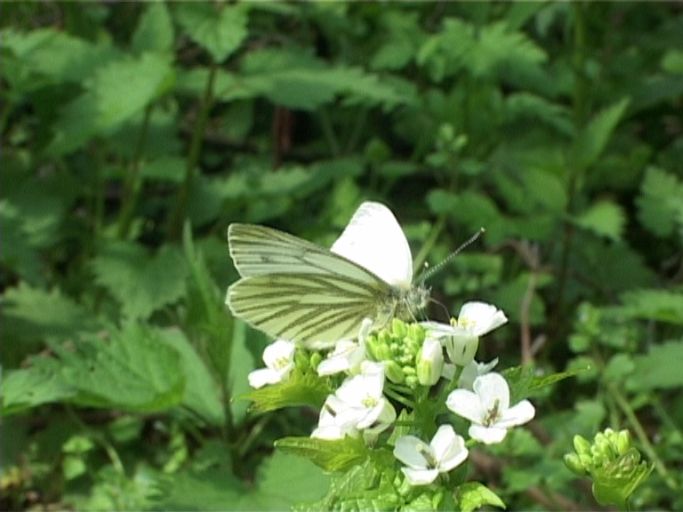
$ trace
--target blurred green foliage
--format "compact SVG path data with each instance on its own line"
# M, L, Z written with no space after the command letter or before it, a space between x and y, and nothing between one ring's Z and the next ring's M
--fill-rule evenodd
M316 417L306 410L269 413L246 411L247 373L258 365L265 338L230 318L223 305L223 290L237 277L227 253L225 230L231 221L267 223L325 245L331 242L363 199L377 199L391 206L407 232L419 264L436 264L482 225L487 235L430 282L435 298L453 314L464 301L478 297L503 307L512 321L480 349L479 359L534 364L536 376L565 371L577 374L536 396L538 414L532 432L512 432L496 460L475 459L473 478L484 481L513 509L596 508L589 493L561 463L575 433L590 437L603 426L634 431L634 441L654 466L653 475L631 500L634 508L682 508L683 343L683 12L678 4L599 3L64 3L7 3L0 24L0 70L2 334L2 427L1 507L101 509L279 509L305 501L332 508L323 496L329 480L306 460L271 449L275 438L309 434ZM354 485L373 476L359 465ZM473 488L467 507L486 502ZM350 507L381 503L360 499Z

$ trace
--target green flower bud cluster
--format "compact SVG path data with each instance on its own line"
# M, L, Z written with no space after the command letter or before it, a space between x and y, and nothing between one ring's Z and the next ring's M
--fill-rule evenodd
M303 373L305 373L309 370L315 370L320 362L322 361L323 357L318 351L314 351L310 352L299 347L295 352L294 359L295 367Z
M393 319L390 326L370 335L366 340L366 348L374 360L385 363L385 377L393 383L402 384L414 388L419 384L416 367L416 360L425 338L425 331L423 327L416 323L407 324L399 319Z
M569 453L564 456L564 461L567 467L578 475L588 475L593 481L593 494L600 505L615 505L626 509L626 501L635 490L649 475L652 470L652 466L646 462L641 460L640 452L632 446L629 432L625 429L618 432L608 428L601 432L597 433L592 443L579 435L574 436L573 442L575 453Z

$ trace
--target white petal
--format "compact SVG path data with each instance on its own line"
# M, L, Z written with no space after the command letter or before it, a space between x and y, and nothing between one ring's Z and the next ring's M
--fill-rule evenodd
M499 411L505 411L509 406L509 387L503 376L497 373L493 372L476 378L473 384L473 390L479 397L483 408L488 411L495 407Z
M345 257L367 269L389 284L405 288L409 288L411 284L413 273L411 252L406 237L392 212L384 205L374 202L363 202L356 211L344 231L331 247L331 251Z
M474 393L468 390L456 389L449 394L446 401L447 407L453 412L473 422L478 423L482 422L486 412L482 407L479 397Z
M357 420L356 427L362 429L368 428L379 423L385 428L388 426L387 422L382 422L380 418L385 417L391 418L390 424L395 418L395 411L390 403L382 396L374 407L365 409L365 414Z
M342 340L337 343L335 351L318 365L317 371L320 376L325 376L347 371L351 373L358 369L365 356L365 349L356 343L349 340Z
M439 473L437 469L421 469L401 468L409 483L413 486L429 485L436 479Z
M295 353L296 345L290 341L280 339L275 341L265 348L263 355L263 360L267 367L272 368L276 367L281 360L292 361Z
M471 425L468 431L471 438L487 444L493 444L501 442L505 437L507 433L507 429L494 427L484 427L480 425Z
M353 429L347 429L334 425L315 428L310 437L321 439L330 440L335 440L342 439L347 436L356 437L358 436L358 432Z
M473 360L478 348L479 342L479 337L467 332L463 332L463 333L451 336L443 340L444 343L451 362L458 365L463 366L467 365Z
M507 428L523 424L533 419L535 412L534 406L527 400L522 400L521 402L503 412L502 417L496 422L496 426Z
M428 462L422 454L431 450L430 446L415 436L409 435L397 438L393 452L394 456L400 461L410 467L416 469L426 469L428 466Z
M250 386L257 389L269 384L274 384L279 382L282 380L282 376L280 372L267 368L259 369L253 371L248 374L248 380Z
M483 302L468 302L462 306L459 314L458 321L462 325L466 325L476 336L481 336L500 326L507 322L505 314L494 306Z
M347 378L337 390L335 394L342 401L349 405L360 406L367 393L367 385L368 377L361 375Z
M498 358L496 358L488 363L478 363L475 361L471 362L463 368L458 380L458 387L471 390L475 379L479 376L489 373L498 363Z
M448 472L466 459L468 455L464 440L461 436L456 435L451 425L441 425L437 431L430 444L434 454L440 472Z

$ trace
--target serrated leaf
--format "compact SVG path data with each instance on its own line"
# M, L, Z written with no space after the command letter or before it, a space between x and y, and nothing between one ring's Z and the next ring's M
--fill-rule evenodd
M560 381L574 376L584 371L584 368L575 368L562 372L558 372L546 375L535 375L536 369L532 366L518 366L506 369L502 373L510 387L511 403L515 403L536 394L545 387L552 385Z
M674 389L683 387L683 373L680 368L683 357L683 339L666 342L660 345L652 346L647 354L633 357L634 370L626 382L628 388L633 391L647 391L655 389Z
M601 111L593 117L584 129L580 131L579 135L575 142L573 149L574 163L580 169L585 169L593 165L606 147L612 134L626 110L629 104L629 99L622 99Z
M166 4L159 2L149 3L148 6L140 17L132 38L132 48L136 53L141 54L145 52L167 52L173 50L174 34L172 21Z
M275 441L275 447L284 452L305 457L325 471L333 472L346 471L351 467L360 463L368 457L368 451L362 439L348 436L339 440L330 440L307 437L286 437Z
M259 467L257 486L255 490L240 501L240 508L250 510L270 510L279 511L293 506L297 503L319 499L323 496L329 485L329 477L323 474L321 470L309 461L296 456L276 452Z
M168 90L172 86L174 79L174 70L167 56L155 53L146 53L137 58L127 57L113 60L97 68L96 72L86 83L86 91L61 109L59 120L55 123L53 137L47 149L50 154L60 155L74 150L86 143L93 137L100 135L109 135L119 129L127 122L135 120L141 122L143 110Z
M33 364L29 368L9 371L2 377L2 387L0 392L2 403L2 415L7 416L47 403L65 400L74 395L74 390L65 383L59 372L59 367L53 359L41 358L43 359L34 359Z
M320 408L328 395L332 392L327 380L320 378L316 373L309 373L303 374L296 370L290 374L288 379L282 382L251 391L241 397L253 401L252 408L255 412L265 412L291 406L298 406L307 405Z
M53 344L63 363L62 375L65 383L77 392L72 401L76 404L95 407L110 408L147 413L165 410L181 403L184 396L185 380L178 352L162 341L163 333L143 325L129 324L121 330L112 332L109 341L92 337L77 344L75 353Z
M79 333L86 332L94 332L99 326L98 321L93 317L92 313L56 288L49 291L31 287L22 281L18 286L7 290L3 297L4 318L3 325L3 337L10 336L32 341L42 341L47 338L62 339L72 337Z
M683 183L675 176L659 168L649 167L641 186L641 191L637 200L639 221L653 233L661 237L665 237L672 234L678 224L679 230L683 225L683 202L681 198L683 194Z
M616 241L621 239L624 226L626 221L626 217L621 207L612 201L603 200L597 202L592 205L575 219L576 224L595 233L600 236L603 236L611 240Z
M659 321L679 325L683 325L683 291L679 290L642 289L625 293L621 297L623 304L620 311L632 318L638 318Z
M489 505L505 509L506 506L500 497L484 485L478 482L468 482L458 486L455 491L455 495L459 508L463 512L471 512L484 506Z
M128 318L144 319L160 308L179 299L185 293L185 281L187 270L179 249L169 246L164 246L153 256L149 256L141 246L129 243L120 242L107 246L91 263L96 282L107 289L120 304L123 315Z
M191 39L208 51L216 63L220 64L232 54L240 45L247 35L248 10L244 4L230 5L216 5L204 2L182 3L175 6L175 17Z
M180 356L180 364L182 368L182 373L187 381L184 392L183 405L189 409L195 412L210 424L216 426L223 426L225 418L219 390L212 379L209 370L185 336L182 331L173 329L160 332L160 339L166 344L174 349Z

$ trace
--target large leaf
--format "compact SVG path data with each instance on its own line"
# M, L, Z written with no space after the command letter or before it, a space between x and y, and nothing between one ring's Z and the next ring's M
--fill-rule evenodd
M574 163L579 169L585 169L592 166L605 149L617 125L623 116L629 103L628 99L623 99L602 110L591 119L587 126L583 128L575 142L573 149Z
M174 34L172 21L166 4L161 2L155 2L149 4L141 16L139 20L132 38L132 47L136 53L141 54L147 52L170 52L173 48Z
M306 458L327 472L333 472L346 471L351 467L358 464L368 457L368 451L362 439L358 438L346 437L340 440L330 440L305 437L286 437L275 442L276 447L286 453L292 453Z
M663 237L671 235L677 226L681 235L683 236L683 189L683 182L674 175L658 168L650 167L647 171L641 187L641 193L637 200L639 210L638 215L641 222L647 229L658 236Z
M119 409L146 413L164 410L180 404L183 400L186 381L179 353L163 341L163 332L141 325L131 323L122 329L111 332L109 340L92 337L77 344L75 353L61 346L53 345L63 362L62 374L65 384L71 387L76 393L72 400L76 404L97 407Z
M191 3L181 3L175 6L175 16L181 26L194 41L207 50L216 63L221 63L237 49L247 35L247 9L244 4L219 6L206 2L193 2Z
M120 304L123 315L129 318L147 318L156 310L179 299L185 293L185 280L187 270L180 251L176 248L165 246L151 257L140 245L119 242L108 246L92 261L92 268L95 274L96 282L106 288Z

